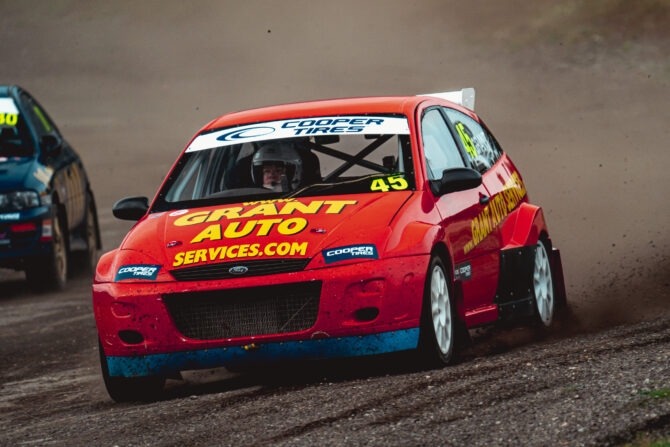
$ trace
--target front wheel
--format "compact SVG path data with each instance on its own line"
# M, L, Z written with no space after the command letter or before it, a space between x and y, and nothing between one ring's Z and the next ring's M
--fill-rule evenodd
M446 365L452 362L454 358L456 335L456 323L451 291L451 281L443 262L439 256L433 256L429 265L425 286L421 321L419 351L423 361L430 367L437 367Z
M157 400L160 396L165 383L166 377L162 375L139 377L113 377L109 375L109 370L106 357L101 344L99 341L99 357L104 383L109 396L116 402L149 401Z

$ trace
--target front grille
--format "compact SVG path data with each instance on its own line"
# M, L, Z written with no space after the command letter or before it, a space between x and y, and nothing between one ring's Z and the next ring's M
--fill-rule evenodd
M301 271L305 269L311 258L293 258L289 259L257 260L228 262L170 270L170 274L178 281L197 281L226 279L240 277L260 276ZM229 272L230 268L244 265L249 270L243 274L234 274Z
M318 281L258 287L172 294L163 295L163 299L180 333L189 338L199 340L210 340L295 332L306 330L314 325L318 316L319 301L322 283Z

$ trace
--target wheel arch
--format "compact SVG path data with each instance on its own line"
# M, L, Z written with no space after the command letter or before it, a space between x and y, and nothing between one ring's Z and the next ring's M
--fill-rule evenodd
M454 304L455 304L456 316L459 322L465 322L465 310L462 290L460 282L458 285L454 279L454 261L450 251L447 245L444 241L439 241L434 244L430 254L430 260L434 256L439 256L442 260L447 270L446 275L447 275L451 286Z
M501 227L502 245L503 250L531 245L535 245L540 238L544 234L548 241L549 236L547 227L542 208L538 206L526 203L522 203L516 210L511 213Z
M102 244L100 230L98 215L97 211L97 207L94 195L91 189L89 184L87 187L87 195L91 201L91 205L93 208L93 215L95 220L96 242L96 248L101 251L102 248Z
M61 225L61 230L63 233L67 251L70 252L71 243L70 239L71 235L68 225L67 209L63 201L61 201L58 194L55 190L52 194L52 205L56 213L53 217L58 217L60 221Z

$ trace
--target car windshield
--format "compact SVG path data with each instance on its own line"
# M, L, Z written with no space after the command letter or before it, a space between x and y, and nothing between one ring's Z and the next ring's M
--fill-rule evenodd
M29 157L33 155L33 149L32 144L24 118L19 112L12 98L1 97L0 100L0 157L4 158L15 157Z
M210 204L231 203L247 200L265 200L306 196L391 192L414 189L413 165L407 120L404 116L333 116L286 120L227 128L204 133L195 138L182 156L159 194L154 211Z

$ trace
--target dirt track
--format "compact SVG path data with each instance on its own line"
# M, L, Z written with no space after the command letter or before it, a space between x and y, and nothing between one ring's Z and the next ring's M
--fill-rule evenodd
M199 2L195 6L163 3L3 2L0 20L0 83L20 83L39 98L85 161L97 197L105 249L116 247L130 225L110 216L112 203L125 195L153 195L163 176L190 137L209 120L225 112L269 104L330 97L418 93L476 86L478 110L524 175L532 201L543 205L554 241L562 250L570 303L578 318L564 331L535 343L536 335L526 330L498 331L480 338L459 366L422 373L398 369L396 359L360 360L297 367L233 376L221 371L186 375L186 382L169 382L168 400L148 405L114 405L106 395L99 374L88 278L76 278L66 293L31 295L18 274L0 270L0 444L235 444L257 443L404 444L620 444L648 431L653 437L670 436L670 322L670 207L666 204L670 99L670 4L663 0L643 0L621 10L615 0L598 0L588 12L577 7L581 2L486 2L482 0L463 6L456 2L333 2L329 4L246 2L242 5Z

